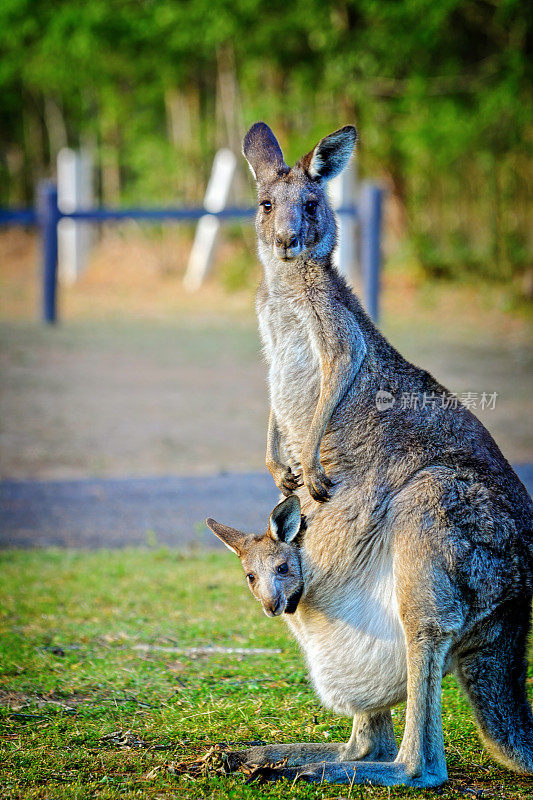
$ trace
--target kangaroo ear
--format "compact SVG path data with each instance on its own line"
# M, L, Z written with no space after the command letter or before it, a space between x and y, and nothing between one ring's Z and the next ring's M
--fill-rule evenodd
M317 180L329 181L344 170L353 152L357 139L357 132L354 126L348 125L332 133L321 140L314 149L302 158L300 163L308 173L312 179Z
M282 151L277 140L269 126L262 122L256 122L249 130L243 139L243 154L247 160L255 180L260 183L273 179L281 174L285 174L289 169L284 160Z
M297 495L291 495L284 500L275 507L270 516L269 522L270 532L274 539L289 543L294 539L300 530L301 524L301 509L299 499Z
M244 555L246 534L238 530L217 522L211 518L206 518L206 524L221 541L240 558Z

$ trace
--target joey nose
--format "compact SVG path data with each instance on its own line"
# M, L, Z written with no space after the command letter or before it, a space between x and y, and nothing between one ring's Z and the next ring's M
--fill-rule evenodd
M269 616L276 616L280 614L282 610L283 600L279 597L272 600L270 603L266 604L266 610Z

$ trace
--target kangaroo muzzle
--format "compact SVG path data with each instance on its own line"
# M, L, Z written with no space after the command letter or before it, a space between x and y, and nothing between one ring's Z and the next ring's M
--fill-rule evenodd
M284 611L286 606L286 599L283 595L279 595L270 600L262 603L265 614L270 617L280 616Z
M266 601L262 601L262 604L264 612L267 616L272 617L278 616L284 613L291 614L295 613L304 590L303 582L288 598L283 594L279 594L272 598Z
M301 238L291 232L287 234L276 234L274 241L274 252L277 258L284 260L295 258L301 253L302 247Z

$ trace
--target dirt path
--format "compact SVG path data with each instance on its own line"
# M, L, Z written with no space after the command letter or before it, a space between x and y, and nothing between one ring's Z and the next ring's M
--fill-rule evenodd
M0 477L54 479L63 478L209 474L224 470L238 471L263 470L267 413L266 368L262 360L254 319L246 321L190 322L68 322L54 330L30 323L0 324ZM533 462L533 387L530 350L522 342L496 340L487 333L475 341L471 332L424 326L416 319L412 325L390 325L389 334L400 350L431 371L453 391L476 393L479 402L482 392L497 393L495 409L474 409L512 462Z
M137 323L66 324L53 331L36 325L5 325L0 327L2 344L0 410L0 475L13 478L56 478L213 473L222 470L258 470L263 467L264 433L267 417L266 376L253 326L198 326Z

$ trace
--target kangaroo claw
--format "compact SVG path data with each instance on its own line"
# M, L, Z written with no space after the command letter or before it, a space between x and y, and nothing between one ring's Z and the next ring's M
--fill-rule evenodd
M304 477L306 485L311 496L315 501L323 503L328 501L330 497L328 489L332 487L333 483L325 474L321 468L308 472Z
M300 475L293 473L290 467L285 467L281 466L273 472L271 469L271 473L278 489L286 496L293 494L297 488L300 488L303 484L302 480Z
M313 499L317 502L322 503L327 502L330 498L328 491L324 487L324 489L320 491L314 486L311 485L307 487L310 494Z

